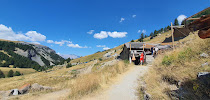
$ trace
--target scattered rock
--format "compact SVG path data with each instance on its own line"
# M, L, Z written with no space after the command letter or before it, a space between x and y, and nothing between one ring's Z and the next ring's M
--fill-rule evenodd
M207 62L203 64L202 63L201 67L208 66L208 62Z
M21 94L18 89L14 89L9 92L9 96L13 95L17 95Z
M208 58L209 56L209 55L205 53L201 53L203 54L200 54L200 57Z
M27 93L30 89L31 88L31 84L27 84L23 85L23 86L19 88L20 93L23 94Z
M51 87L39 85L38 83L34 83L31 87L31 90L34 91L48 90L49 90L53 89Z
M151 95L145 92L144 96L144 100L151 100Z
M197 76L198 77L204 76L210 74L210 72L199 72Z

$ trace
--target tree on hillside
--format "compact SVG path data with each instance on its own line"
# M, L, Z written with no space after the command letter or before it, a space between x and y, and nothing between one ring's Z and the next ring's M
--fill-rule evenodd
M5 78L5 77L4 73L0 70L0 78Z
M171 30L171 28L168 24L167 29L167 30Z
M154 35L153 31L152 33L151 31L150 36L153 37Z
M66 68L68 68L72 67L71 63L67 64Z
M147 38L147 35L145 35L144 38Z
M175 26L179 25L177 18L174 20L174 24Z
M144 37L144 33L141 33L140 38L139 37L138 41L143 42Z
M165 27L164 30L165 33L167 31L167 27Z
M132 42L134 42L133 38L131 41Z
M68 64L71 60L70 58L69 58L65 60L67 61Z
M14 70L10 70L7 75L7 77L13 77L14 72L12 71Z
M22 74L18 71L17 70L14 74L14 76L20 76Z
M155 36L159 33L158 32L156 29L154 32L154 36Z
M164 31L162 27L160 31L162 33Z

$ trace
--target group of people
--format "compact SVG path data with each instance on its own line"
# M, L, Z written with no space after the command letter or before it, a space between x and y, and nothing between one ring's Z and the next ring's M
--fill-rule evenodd
M158 53L159 48L157 47L153 47L152 46L151 51L154 58Z

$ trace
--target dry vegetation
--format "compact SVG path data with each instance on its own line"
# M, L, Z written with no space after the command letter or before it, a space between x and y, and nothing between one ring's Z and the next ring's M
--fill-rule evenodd
M107 65L102 68L99 67L105 63L114 60L114 57L109 58L103 57L104 54L110 51L117 51L113 53L120 54L122 46L122 45L115 48L105 51L96 53L96 54L91 55L83 57L73 60L73 62L89 62L83 64L77 65L69 68L65 68L65 66L56 66L52 69L48 70L46 74L46 72L38 72L21 76L18 76L10 78L6 78L0 79L0 89L1 91L13 89L18 88L28 83L30 84L37 83L44 86L49 86L54 88L53 91L63 90L63 89L67 89L71 90L71 91L67 97L61 99L77 99L83 96L93 92L102 88L109 83L111 79L127 70L129 66L127 62L121 61L115 62L115 64L111 65ZM11 99L27 99L31 98L32 99L36 97L47 93L52 92L52 91L43 91L39 93L35 92L32 92L26 95L19 96ZM92 69L92 72L87 74L80 74L78 73L80 69L82 69L94 65ZM31 72L29 71L21 68L17 71L24 72ZM98 60L96 64L94 60L92 59L94 59ZM18 68L13 68L15 72ZM99 58L103 58L100 61Z
M96 71L92 73L85 75L79 77L70 82L69 85L71 89L71 92L69 96L69 99L77 99L83 96L93 92L107 84L110 80L110 79L114 77L118 74L120 74L125 71L126 71L129 66L122 61L121 61L116 64L117 65L109 66L108 66L98 71ZM78 84L79 83L81 84Z
M210 87L206 87L204 90L203 87L198 84L196 80L198 72L210 72L210 67L208 66L201 67L201 63L202 64L206 62L210 62L210 58L203 58L199 56L202 53L206 53L210 56L210 39L201 39L195 34L191 34L191 35L180 41L181 42L185 44L179 44L177 48L173 51L169 51L164 53L163 55L159 55L155 60L148 74L146 75L145 80L147 88L147 92L152 95L152 99L157 100L162 99L166 99L166 100L170 99L174 99L173 96L169 95L172 90L176 90L180 87L179 83L181 82L181 86L182 86L192 92L192 96L188 96L189 98L187 99L195 99L195 97L199 97L197 99L204 94L210 92L208 89Z
M123 46L124 45L121 45L112 49L107 50L102 52L98 52L91 55L86 56L76 59L75 59L71 61L72 63L83 62L88 62L95 59L95 60L103 57L103 55L110 51L116 50L118 55L119 53L120 55L121 50Z
M7 74L10 70L13 70L15 73L15 71L19 71L20 73L24 75L34 73L37 71L31 68L12 68L4 67L0 67L0 69L6 76Z

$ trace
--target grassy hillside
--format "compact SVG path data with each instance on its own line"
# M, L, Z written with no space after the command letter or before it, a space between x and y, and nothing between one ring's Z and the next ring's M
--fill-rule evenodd
M13 70L15 73L15 71L19 71L21 74L25 75L29 74L34 73L37 71L31 68L12 68L0 67L0 69L5 75L6 76L9 71L9 70Z
M114 53L120 54L120 53L122 49L123 45L119 45L121 46L115 47L115 48L100 52L94 53L94 54L82 57L72 60L71 63L87 62L94 60L98 60L99 58L103 58L103 55L106 54L106 53L114 50L115 51L116 49L116 52Z
M206 62L210 62L210 57L206 58L200 57L200 54L205 53L209 55L210 55L210 39L200 39L197 34L191 34L191 35L182 40L181 41L185 44L179 44L175 50L171 51L165 52L165 54L161 55L158 56L153 63L153 64L146 78L145 79L147 87L147 92L152 95L152 99L158 100L159 99L175 99L174 94L172 94L175 90L179 89L179 85L180 86L184 89L185 89L186 94L182 94L185 99L202 99L202 96L206 94L207 95L210 91L207 89L210 87L206 87L201 84L197 80L197 76L198 72L210 72L210 66L205 66L201 67L202 64ZM187 94L188 91L189 94Z

